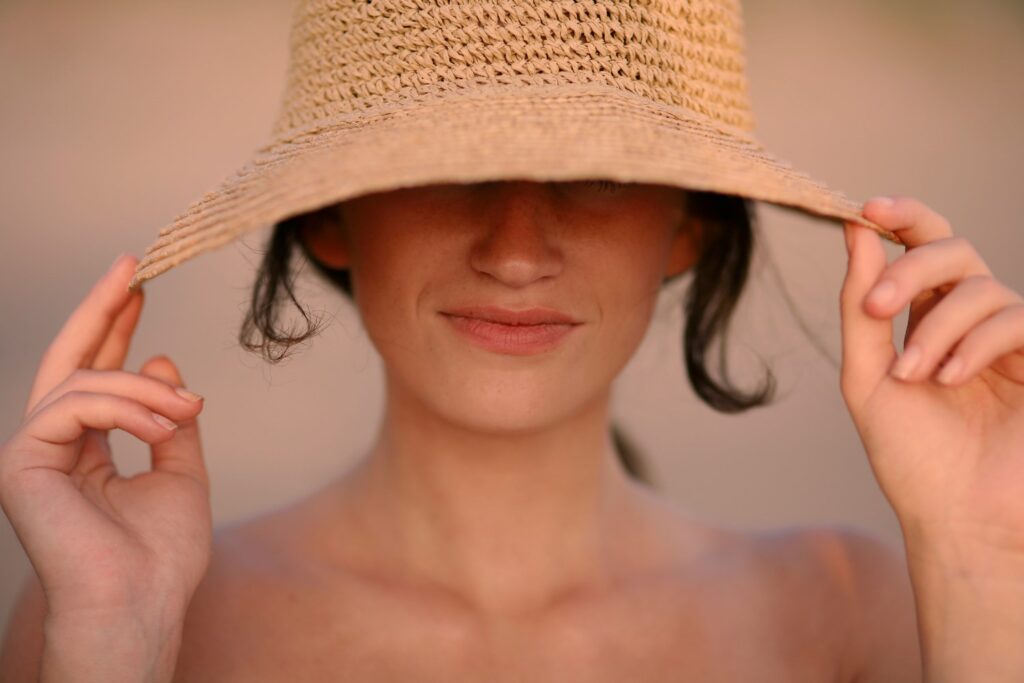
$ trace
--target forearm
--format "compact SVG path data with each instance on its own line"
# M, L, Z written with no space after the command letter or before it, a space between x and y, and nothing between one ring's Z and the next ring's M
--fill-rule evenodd
M941 544L907 539L908 566L915 596L925 683L963 683L981 681L988 683L1019 683L1024 680L1024 555L1016 551L997 549L989 545L951 543L945 538Z
M172 680L181 642L183 619L171 620L155 625L138 618L48 619L44 626L44 644L40 669L40 683L168 683Z

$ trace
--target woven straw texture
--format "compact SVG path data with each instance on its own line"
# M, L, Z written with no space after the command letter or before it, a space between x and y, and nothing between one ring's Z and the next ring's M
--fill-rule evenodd
M269 141L236 171L163 228L138 265L130 289L191 258L288 217L366 193L424 184L511 179L546 181L596 179L661 184L740 195L795 208L820 217L861 223L899 244L897 236L860 216L861 206L766 151L756 138L745 70L742 15L738 0L301 0L295 8L287 83Z

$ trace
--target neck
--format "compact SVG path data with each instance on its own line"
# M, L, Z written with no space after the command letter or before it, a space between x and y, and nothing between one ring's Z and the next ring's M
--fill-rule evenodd
M377 439L366 458L346 477L354 512L373 545L375 559L406 579L443 585L481 609L514 610L538 608L568 592L607 585L624 565L636 561L642 490L625 472L615 453L609 429L609 394L568 418L539 430L510 433L476 431L451 423L396 386L389 386L387 407ZM624 540L629 538L631 550L625 548Z

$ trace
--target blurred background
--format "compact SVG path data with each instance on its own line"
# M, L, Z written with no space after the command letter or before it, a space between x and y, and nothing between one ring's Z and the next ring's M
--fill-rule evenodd
M0 0L0 150L0 308L4 324L0 342L0 440L16 431L41 353L93 283L121 250L140 256L166 222L246 160L269 132L284 79L291 0ZM749 0L745 3L749 70L759 138L777 155L861 202L880 193L917 196L950 219L957 233L969 237L1001 280L1024 293L1024 224L1019 207L1024 131L1024 4L1016 0ZM666 292L640 351L617 382L616 416L647 462L660 490L699 515L746 529L828 524L854 525L899 544L899 528L873 477L839 391L840 336L838 298L847 260L839 225L760 203L763 244L731 331L732 376L747 390L759 382L767 362L781 385L774 405L737 416L718 415L699 401L688 385L681 361L681 289ZM147 301L126 369L135 371L151 355L166 353L180 366L188 386L207 397L201 424L217 526L286 504L338 473L370 444L382 404L380 362L348 304L311 279L299 289L310 307L335 320L287 362L272 368L237 346L237 334L267 229L182 265L146 285ZM29 563L5 517L0 524L0 619L5 619ZM148 447L122 431L111 434L118 464L127 475L148 468ZM906 312L896 320L896 338L902 344ZM903 250L887 243L890 262Z

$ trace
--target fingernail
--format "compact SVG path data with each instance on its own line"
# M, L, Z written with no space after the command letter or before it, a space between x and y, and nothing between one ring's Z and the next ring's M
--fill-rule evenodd
M186 399L193 402L201 400L204 398L200 395L192 392L182 387L176 387L175 390L177 394Z
M960 373L963 367L963 362L960 357L954 356L948 360L942 368L937 376L937 380L941 383L947 385L956 380Z
M886 196L879 196L873 198L869 200L869 203L885 206L890 206L894 204L894 200L890 197Z
M172 431L178 428L178 425L172 421L162 415L156 413L152 413L152 416L155 422L156 422L166 429Z
M878 305L886 305L893 299L896 293L896 285L890 280L884 280L873 288L869 293L868 297L873 304Z
M898 358L891 371L891 375L902 380L906 380L917 366L921 354L919 349L914 345L904 349L903 354Z

